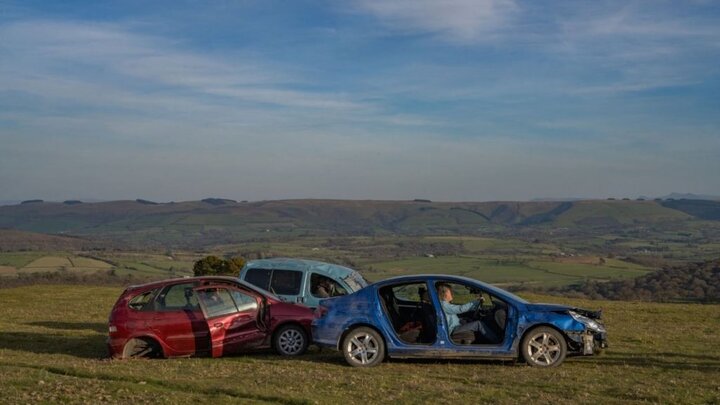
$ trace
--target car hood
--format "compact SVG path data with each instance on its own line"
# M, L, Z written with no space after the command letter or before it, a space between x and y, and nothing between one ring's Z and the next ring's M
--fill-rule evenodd
M541 312L563 312L572 311L584 316L588 317L592 319L601 319L602 315L602 310L595 311L576 307L558 304L534 303L526 304L526 308L530 311Z

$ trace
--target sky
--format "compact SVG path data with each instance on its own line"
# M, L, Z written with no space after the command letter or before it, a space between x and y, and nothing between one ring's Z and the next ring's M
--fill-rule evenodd
M487 0L207 1L192 0L154 1L18 1L0 0L0 200L135 199L178 201L217 197L250 200L298 198L471 201L658 196L674 192L720 195L720 1Z

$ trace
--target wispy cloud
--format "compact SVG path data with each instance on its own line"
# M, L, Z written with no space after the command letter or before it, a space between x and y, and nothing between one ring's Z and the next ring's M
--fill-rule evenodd
M48 79L50 87L42 89L48 97L55 86L58 95L67 94L76 98L82 94L82 88L111 85L128 93L133 89L142 88L140 95L149 99L175 91L172 97L182 97L176 91L184 91L193 96L203 95L220 96L244 102L296 107L331 109L359 108L361 104L342 95L319 91L288 89L287 85L304 85L303 80L289 75L268 64L210 57L182 50L180 45L166 39L129 32L114 24L92 24L48 21L17 22L0 28L0 35L4 40L0 48L8 57L0 66L5 75L5 88L22 91L21 85L26 84L29 91L36 91L40 80ZM65 92L64 85L74 81L78 91ZM91 96L94 91L90 90L86 95ZM152 89L153 93L148 94L147 89Z
M450 0L446 1L426 0L397 0L393 1L375 0L355 0L355 4L358 9L368 12L376 17L388 28L393 31L403 33L412 33L417 32L434 34L448 40L462 43L473 42L481 42L495 36L497 30L502 29L518 8L514 0Z

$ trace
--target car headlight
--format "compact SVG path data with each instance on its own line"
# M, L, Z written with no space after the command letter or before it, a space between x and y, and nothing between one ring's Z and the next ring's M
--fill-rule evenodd
M593 320L587 317L572 311L568 311L572 318L581 323L582 323L588 327L588 329L598 332L603 332L604 328L600 324Z

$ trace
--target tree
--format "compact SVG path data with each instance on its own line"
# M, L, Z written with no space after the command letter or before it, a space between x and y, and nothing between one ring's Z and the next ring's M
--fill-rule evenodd
M193 272L195 276L212 275L225 275L238 276L240 269L245 265L245 259L241 257L236 257L226 260L211 255L197 261L195 263L193 267Z

